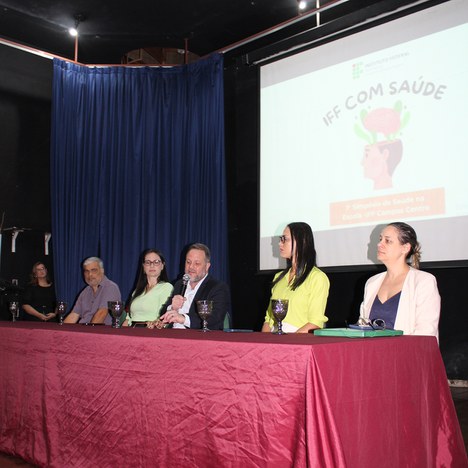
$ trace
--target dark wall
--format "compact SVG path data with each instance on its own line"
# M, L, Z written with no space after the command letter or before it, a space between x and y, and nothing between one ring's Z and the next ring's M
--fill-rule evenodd
M49 170L51 94L52 76L52 61L8 47L0 45L0 61L3 65L0 69L0 130L1 140L0 162L1 166L0 177L0 223L2 214L6 213L3 228L10 226L24 227L50 230L50 206L49 189L50 183Z
M12 226L43 229L50 230L50 207L49 188L50 184L49 167L50 125L50 102L21 96L6 92L0 90L0 113L2 150L0 156L1 165L0 186L0 214L5 213L4 227Z
M0 69L0 134L1 138L0 163L0 222L4 218L3 229L12 226L50 231L50 204L49 189L50 183L49 168L52 67L52 61L0 44L0 61L3 65Z

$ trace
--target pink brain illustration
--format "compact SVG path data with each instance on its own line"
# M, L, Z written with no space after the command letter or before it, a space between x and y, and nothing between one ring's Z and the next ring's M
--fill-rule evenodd
M372 132L381 133L387 136L396 133L400 129L401 123L400 117L400 113L394 110L389 108L379 108L373 110L367 114L363 120L363 124L366 129Z

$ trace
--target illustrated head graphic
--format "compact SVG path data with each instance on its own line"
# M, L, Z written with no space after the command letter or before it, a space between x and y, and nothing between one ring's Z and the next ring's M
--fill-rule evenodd
M402 129L407 125L410 116L408 112L403 112L403 106L401 101L397 101L393 108L377 108L370 111L364 110L360 112L360 124L356 123L354 129L356 134L368 143L365 147L363 157L361 163L364 169L364 177L374 181L373 190L385 189L393 187L393 182L392 177L395 170L402 158L403 150L403 145L400 137Z

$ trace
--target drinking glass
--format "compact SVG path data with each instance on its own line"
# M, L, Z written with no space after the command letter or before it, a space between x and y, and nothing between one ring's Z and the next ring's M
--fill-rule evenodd
M202 332L206 332L210 331L208 328L207 324L207 320L210 315L211 315L213 307L213 301L207 300L200 300L196 302L197 306L197 310L199 315L203 322Z
M272 313L277 322L277 331L273 332L275 334L286 334L282 329L282 322L286 316L288 311L288 305L289 301L286 299L272 299L271 302Z
M12 315L12 321L15 322L19 315L19 302L17 301L12 301L10 302L9 303L9 310Z
M59 319L59 325L63 325L64 318L66 314L67 308L67 302L62 301L58 301L57 304L56 308Z
M108 308L111 314L112 318L112 327L115 328L120 328L120 318L122 314L124 309L124 305L122 301L108 301Z

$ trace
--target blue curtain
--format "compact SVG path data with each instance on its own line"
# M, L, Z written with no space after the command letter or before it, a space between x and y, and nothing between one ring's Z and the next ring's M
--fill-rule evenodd
M192 64L170 68L86 67L55 59L53 85L51 163L52 233L57 297L72 304L78 292L84 285L81 274L81 262L85 257L97 255L103 259L106 275L120 286L124 299L131 291L138 267L138 258L142 250L153 247L161 250L166 258L169 277L174 279L180 271L181 251L190 242L205 242L212 251L211 273L223 280L228 281L226 192L224 146L223 65L220 54Z

